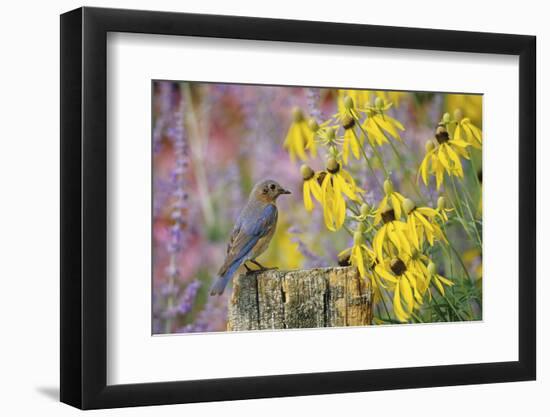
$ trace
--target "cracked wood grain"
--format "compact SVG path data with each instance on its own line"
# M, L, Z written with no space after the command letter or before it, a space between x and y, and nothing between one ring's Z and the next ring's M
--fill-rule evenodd
M233 292L229 302L227 330L236 331L267 329L285 329L331 327L363 326L372 324L372 293L369 281L361 279L355 267L333 267L291 271L281 271L273 270L243 274L236 277L233 283Z

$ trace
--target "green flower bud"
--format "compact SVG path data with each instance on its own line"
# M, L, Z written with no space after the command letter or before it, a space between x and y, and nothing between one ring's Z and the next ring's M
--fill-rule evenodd
M366 230L366 226L363 222L359 222L361 223L358 223L357 227L357 231L361 233L364 233Z
M300 171L302 175L304 181L306 181L310 179L314 176L314 172L309 166L304 164L304 165L301 166Z
M445 123L449 123L451 121L451 117L449 113L447 111L443 116L442 120L444 124Z
M378 97L375 100L375 107L378 109L382 109L384 105L384 100L382 98Z
M431 261L428 265L427 269L430 275L435 275L437 272L437 266L432 262Z
M349 96L346 96L343 101L344 105L345 108L349 110L354 108L354 103L353 99Z
M366 216L370 213L370 209L368 205L364 203L364 204L361 205L360 209L360 213L362 216Z
M390 194L394 191L393 186L393 185L390 179L386 179L383 184L383 188L385 193L388 194Z
M425 149L427 153L432 151L435 147L435 145L432 140L427 140L425 144Z
M444 196L440 196L437 201L437 206L439 210L444 210L446 207L446 198Z
M329 141L333 141L335 139L336 135L336 130L332 127L328 127L326 131L326 136Z
M357 231L354 234L354 244L356 245L360 245L364 243L364 240L363 235L361 232Z
M300 108L296 107L294 107L292 111L292 115L294 122L298 123L304 120L304 116L302 111Z
M340 166L336 159L332 157L328 159L326 167L328 172L329 172L332 174L333 174L337 173L340 167Z
M331 146L329 149L329 155L333 158L337 159L339 153L337 148L335 147L337 146Z
M319 130L319 126L317 122L314 118L311 118L308 123L309 129L313 132L315 133L316 132Z
M462 110L460 108L456 108L454 112L454 119L458 122L460 122L463 118L464 116Z
M403 202L403 207L404 211L408 214L414 210L415 208L416 207L414 202L410 199L406 198Z

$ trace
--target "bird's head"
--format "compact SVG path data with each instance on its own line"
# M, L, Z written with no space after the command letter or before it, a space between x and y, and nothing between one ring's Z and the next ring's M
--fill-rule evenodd
M258 183L254 186L252 193L258 200L263 201L269 203L275 202L278 196L285 194L291 194L291 192L285 189L274 180L266 180Z

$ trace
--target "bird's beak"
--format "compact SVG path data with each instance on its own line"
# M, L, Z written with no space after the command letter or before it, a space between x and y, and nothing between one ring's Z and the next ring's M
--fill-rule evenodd
M279 189L279 194L291 194L291 192L285 189L281 189L283 188Z

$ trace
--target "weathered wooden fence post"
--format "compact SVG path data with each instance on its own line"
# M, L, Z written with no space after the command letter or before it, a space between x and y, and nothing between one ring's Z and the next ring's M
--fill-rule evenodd
M370 325L372 321L372 292L368 280L361 279L355 267L334 267L305 270L287 271L273 270L243 274L235 278L233 284L233 292L229 303L228 322L228 330L236 331L268 329L335 327Z

